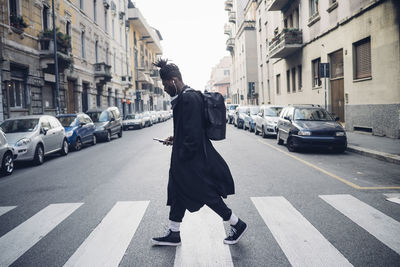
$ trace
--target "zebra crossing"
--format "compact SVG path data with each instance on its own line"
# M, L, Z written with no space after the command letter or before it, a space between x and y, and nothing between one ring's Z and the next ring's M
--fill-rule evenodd
M265 224L265 230L270 232L292 266L352 266L351 262L332 244L285 198L281 196L270 196L266 197L252 197L251 201ZM120 201L115 204L66 262L63 266L118 266L122 260L129 245L149 206L150 201ZM220 218L205 206L198 213L186 213L185 220L181 227L182 246L176 248L174 266L234 266L230 248L222 242L225 235L225 228ZM12 264L85 203L61 203L49 205L7 233L0 237L0 266L8 266ZM320 198L339 212L347 219L366 231L399 255L400 253L400 223L387 215L351 195L319 195ZM17 206L0 207L0 216L7 216L7 213L17 208ZM251 217L246 219L251 227Z

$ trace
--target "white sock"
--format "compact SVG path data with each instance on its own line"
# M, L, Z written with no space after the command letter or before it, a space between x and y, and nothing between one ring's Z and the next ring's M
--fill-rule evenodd
M180 222L170 221L170 230L174 232L179 232L180 230Z
M236 225L238 222L239 218L232 212L231 216L229 220L230 225Z

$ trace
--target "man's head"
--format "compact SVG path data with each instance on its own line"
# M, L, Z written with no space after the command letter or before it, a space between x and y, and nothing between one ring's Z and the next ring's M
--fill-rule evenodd
M153 63L153 65L161 69L159 71L161 77L164 88L165 91L172 97L180 93L181 89L182 89L183 85L182 77L179 69L177 65L170 63L169 65L167 59L160 59L156 61L158 62Z

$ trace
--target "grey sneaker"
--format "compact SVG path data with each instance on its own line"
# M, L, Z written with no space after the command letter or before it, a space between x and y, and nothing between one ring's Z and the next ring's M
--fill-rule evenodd
M247 230L247 225L246 223L239 219L237 224L235 225L231 225L231 228L229 233L227 237L224 239L224 243L230 245L236 244Z
M174 232L169 229L166 234L165 236L161 237L152 238L152 243L153 245L168 246L177 246L181 245L181 243L180 232Z

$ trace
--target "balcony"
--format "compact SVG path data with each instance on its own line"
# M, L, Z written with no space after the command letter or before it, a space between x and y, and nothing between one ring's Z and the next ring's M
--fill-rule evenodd
M229 38L226 42L227 50L231 52L233 52L235 44L235 39L233 38Z
M130 76L121 76L121 78L122 86L126 88L124 89L127 89L132 88L133 84L132 83L132 77Z
M298 29L284 29L283 31L273 38L269 44L269 52L271 58L284 58L296 51L302 48L303 43L302 42L302 31Z
M103 4L106 9L108 9L110 6L109 0L103 0Z
M236 23L236 12L231 11L230 13L229 11L228 18L229 22L234 23Z
M243 21L243 22L241 26L243 29L244 30L255 30L256 26L256 22L253 20L247 20Z
M54 73L54 44L53 37L51 32L42 32L39 36L40 61L40 68L44 70L44 72L49 73ZM70 67L73 63L73 58L71 52L71 44L69 36L63 34L58 32L56 37L57 45L57 53L58 69L61 74L65 69Z
M227 11L231 11L233 7L233 0L226 0L225 3L225 10Z
M94 69L95 83L98 84L103 85L108 82L111 81L112 77L111 72L111 66L106 64L107 63L101 62L103 63L95 63L94 65Z
M268 6L268 11L281 11L287 9L287 8L292 2L292 0L273 0L269 7Z
M224 27L224 34L231 36L232 32L231 26L227 24L225 24Z

